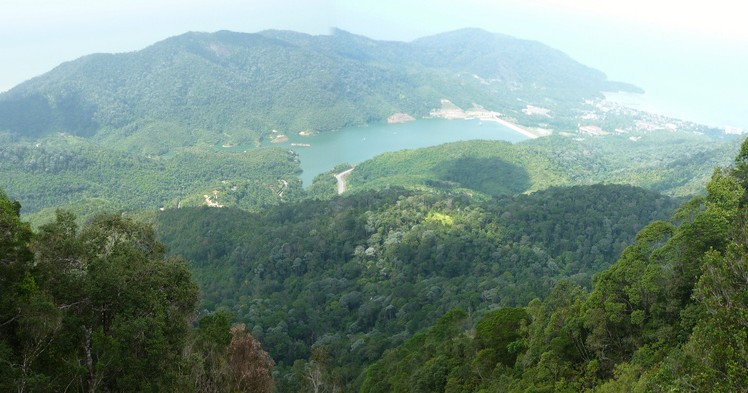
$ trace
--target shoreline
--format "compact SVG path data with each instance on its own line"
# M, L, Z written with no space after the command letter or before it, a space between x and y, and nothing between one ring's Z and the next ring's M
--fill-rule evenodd
M731 115L721 105L718 109L712 108L706 110L692 102L672 104L660 94L648 92L639 93L629 92L603 92L604 100L633 110L706 126L724 130L728 133L741 134L748 132L748 117ZM696 110L688 108L697 108Z
M500 124L515 131L524 135L531 139L538 139L541 135L536 134L516 124L503 119L496 117L492 118L481 118L481 120L498 122Z
M442 108L433 110L429 113L431 118L438 118L448 120L462 119L460 120L477 119L484 121L496 122L506 127L531 139L536 139L542 136L548 136L544 133L539 131L534 132L519 125L501 118L501 114L497 112L487 110L481 106L474 104L473 108L465 110L455 105L450 101L442 98L441 102Z

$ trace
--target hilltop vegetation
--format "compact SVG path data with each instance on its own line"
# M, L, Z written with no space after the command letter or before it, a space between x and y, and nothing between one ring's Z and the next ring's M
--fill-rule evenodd
M58 211L55 221L34 232L19 219L20 204L0 194L0 279L4 290L0 296L0 387L18 390L118 390L135 387L141 391L251 391L327 389L369 392L400 391L632 391L711 390L738 391L746 385L746 286L748 241L745 237L748 146L744 143L732 168L715 170L705 196L692 199L673 213L676 201L650 191L624 186L601 185L554 188L530 194L482 201L395 188L271 208L255 214L233 209L188 208L165 211L154 216L156 230L118 215L100 215L79 229L72 214ZM199 323L189 327L199 297L188 267L202 290ZM186 256L187 262L167 255L156 234L175 252ZM230 328L233 318L245 323Z
M358 165L348 178L349 189L353 191L397 186L479 196L506 195L542 190L552 186L606 183L619 183L639 186L675 196L690 196L699 193L708 180L714 167L718 165L727 165L739 148L739 140L724 141L689 133L649 133L632 142L628 135L580 138L553 136L515 144L496 141L470 141L458 142L422 149L386 153Z
M101 148L82 139L70 136L55 136L40 140L37 144L19 143L0 146L0 184L13 191L14 197L24 200L24 214L35 214L35 222L48 222L54 219L54 207L65 206L84 219L102 211L130 211L205 205L207 195L212 203L240 207L251 211L299 198L302 192L301 183L297 176L300 171L298 157L287 151L275 148L252 149L242 153L213 152L196 150L182 152L169 157L144 157L114 150Z
M271 373L273 362L241 324L231 328L232 317L221 312L195 319L198 289L183 259L165 256L165 247L157 241L152 227L115 215L98 215L84 227L78 227L72 214L60 210L53 222L34 232L19 218L20 204L10 200L0 189L0 339L0 390L22 392L93 391L186 392L232 391L271 392L273 387Z
M213 149L191 149L165 157L147 157L99 147L81 138L57 135L39 140L37 144L11 143L0 147L0 181L14 197L24 200L24 214L37 225L53 221L56 207L64 207L79 216L81 223L101 211L154 211L160 208L213 205L239 208L256 212L268 207L316 198L329 199L338 194L334 174L350 167L343 165L317 177L311 186L303 190L299 176L300 164L295 153L276 148L257 148L235 153ZM416 150L387 153L357 165L347 181L351 193L397 187L446 195L468 196L478 201L484 201L496 196L533 192L560 185L588 185L602 182L628 184L647 188L678 197L695 195L707 181L713 166L727 164L738 148L738 140L725 141L688 133L650 133L635 142L623 136L594 137L585 139L553 136L516 144L494 141L465 141Z
M682 206L670 220L653 222L640 232L614 265L597 276L592 290L588 291L568 280L559 281L545 300L533 300L523 309L501 308L477 319L459 309L449 312L431 328L384 355L382 359L367 370L361 392L421 391L436 392L469 391L607 392L638 391L744 391L748 385L746 337L748 333L748 279L746 224L746 186L748 182L748 143L744 143L733 167L715 170L704 197L695 198Z
M140 51L121 54L94 54L63 64L46 74L26 82L0 96L0 129L17 137L36 138L56 131L91 138L107 146L145 154L161 154L194 144L249 144L258 142L273 129L297 132L304 130L329 130L386 120L391 114L402 112L424 117L445 98L467 108L476 104L517 117L528 102L560 109L624 85L611 85L600 71L593 70L542 44L476 30L467 29L406 43L377 41L338 30L331 35L317 36L281 31L268 31L252 34L223 31L215 33L189 33L162 41Z
M446 99L465 109L478 105L528 125L537 125L559 131L576 131L581 114L598 116L591 124L634 132L629 120L650 124L651 118L635 116L621 109L597 108L583 100L600 96L602 90L634 87L608 82L604 75L542 44L472 29L466 29L408 42L377 41L337 30L330 35L316 36L284 31L268 31L252 34L228 32L182 34L133 53L91 55L64 64L0 95L0 183L12 197L24 201L24 214L37 225L52 221L57 206L74 211L82 222L101 211L137 211L184 206L206 205L238 207L252 211L309 198L328 198L337 194L333 180L323 177L304 191L301 186L297 156L289 151L256 147L275 129L283 132L320 131L381 121L396 112L424 116ZM459 193L480 199L540 190L552 186L608 182L642 186L677 196L699 193L714 165L723 165L738 145L694 133L704 129L678 123L686 132L645 134L637 143L618 135L580 140L557 137L514 145L466 143L385 155L359 165L349 179L351 192L396 186L446 193ZM529 105L543 106L552 116L538 116L526 111Z
M728 141L707 127L636 114L588 101L608 89L630 89L544 45L468 28L407 43L375 41L338 30L325 37L283 31L187 33L134 53L89 56L69 62L0 96L0 185L23 203L36 228L21 220L21 205L0 192L0 391L360 391L364 392L621 391L743 391L748 384L748 297L747 234L748 142ZM424 116L446 99L463 108L482 107L526 124L563 132L524 143L469 141L385 154L357 165L348 179L350 192L338 197L333 174L352 167L342 163L302 190L298 157L292 150L258 147L272 129L322 131L379 121L396 112Z
M155 215L157 231L171 252L186 257L202 292L201 310L229 309L260 340L276 362L281 377L276 381L281 391L307 390L306 372L318 366L326 381L349 392L360 385L361 368L379 358L383 351L397 345L421 329L428 327L450 308L461 307L479 315L492 307L524 305L535 297L544 297L558 279L565 278L589 287L592 275L612 263L638 230L652 220L668 217L676 206L675 201L652 192L625 186L593 186L552 189L525 196L499 198L480 204L469 199L414 192L396 188L378 192L360 192L344 198L287 205L252 214L232 209L203 208L170 210Z

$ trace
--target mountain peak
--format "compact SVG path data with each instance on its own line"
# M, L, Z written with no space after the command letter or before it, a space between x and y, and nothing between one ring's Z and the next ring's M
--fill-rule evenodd
M286 129L296 132L309 129L321 131L385 120L394 113L408 113L414 116L425 116L445 98L461 105L477 104L499 112L519 112L527 102L548 107L560 101L578 102L587 97L598 96L607 83L603 74L582 65L560 52L541 44L472 28L467 28L423 38L410 43L375 40L333 27L328 35L315 35L279 30L245 33L223 30L212 33L190 32L158 42L141 51L105 56L93 56L72 61L0 95L0 129L19 135L34 137L60 131L76 135L107 135L117 144L122 137L154 129L170 129L182 136L169 138L188 147L205 138L215 139L226 133L246 141L258 141L272 129Z

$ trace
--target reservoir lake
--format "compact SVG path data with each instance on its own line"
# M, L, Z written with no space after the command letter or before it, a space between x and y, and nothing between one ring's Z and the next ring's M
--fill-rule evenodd
M462 120L420 119L411 122L396 124L378 124L356 127L350 127L335 131L319 133L311 136L301 136L297 134L285 134L289 141L279 143L263 142L262 146L271 146L287 148L298 154L303 172L300 176L305 187L309 186L316 175L329 171L340 163L356 164L374 157L382 153L433 146L450 142L470 140L500 140L514 143L528 139L528 137L496 122L473 119Z

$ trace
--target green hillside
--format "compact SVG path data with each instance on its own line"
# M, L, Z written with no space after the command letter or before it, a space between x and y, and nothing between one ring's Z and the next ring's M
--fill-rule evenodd
M561 109L612 88L603 75L542 44L475 30L461 30L407 43L377 41L338 30L331 35L315 36L283 31L269 31L252 34L223 31L215 33L189 33L173 37L136 52L116 54L93 54L61 65L0 95L0 130L31 139L57 131L90 138L107 146L147 154L160 154L200 143L216 145L256 143L273 129L295 132L303 130L332 130L351 125L379 122L398 111L424 117L445 98L467 108L476 103L490 109L519 115L527 103Z
M560 52L538 43L468 28L408 42L378 41L338 30L329 35L313 36L289 31L189 33L173 37L136 52L116 54L94 54L63 64L0 95L0 184L14 198L24 201L24 214L36 224L50 221L60 205L77 213L82 221L99 211L134 211L212 203L252 210L311 197L329 198L337 192L328 175L304 191L297 176L300 166L292 152L255 148L272 131L331 130L351 125L378 122L399 111L423 117L447 98L464 109L478 104L530 125L575 131L582 112L600 117L592 123L608 129L624 128L626 134L591 139L552 137L518 145L466 143L416 151L387 154L358 166L349 179L352 192L393 186L472 195L479 199L539 190L552 186L609 182L642 186L677 196L696 194L706 181L711 167L724 164L738 144L695 134L709 128L675 121L679 133L644 133L636 144L628 140L637 121L660 126L670 120L614 108L605 112L582 101L604 90L627 86L612 85L602 73L582 65ZM552 117L523 113L531 103L551 111ZM235 146L247 146L244 153L230 153Z
M119 215L100 215L78 228L73 215L59 211L54 222L34 232L18 218L21 206L0 192L0 280L3 290L0 296L0 386L7 390L88 391L95 385L109 390L178 391L252 390L305 391L314 388L366 392L421 391L740 391L746 384L746 290L745 187L748 183L748 142L743 145L733 167L715 170L704 195L675 208L677 202L654 192L627 186L603 185L552 188L526 195L500 197L479 203L472 199L395 189L278 206L254 214L235 209L187 208L169 210L153 215L154 228Z
M744 391L748 385L746 335L748 331L748 278L746 226L746 186L748 182L748 143L744 143L732 167L715 170L707 188L707 195L687 202L667 221L654 221L637 234L635 242L625 249L618 261L596 277L593 288L589 291L568 280L560 280L544 300L535 299L522 308L499 308L479 317L458 309L446 313L434 326L416 335L397 348L386 353L381 360L367 370L361 392L494 392L580 392Z
M36 225L51 221L56 208L63 207L76 213L82 222L100 211L154 211L158 209L212 204L256 211L272 206L314 198L329 199L338 194L333 174L349 168L341 166L319 176L309 188L303 190L298 175L301 169L297 154L279 148L254 148L243 152L231 153L222 148L202 147L188 149L166 156L145 156L101 147L87 139L65 135L55 135L32 142L16 142L0 146L0 182L14 198L24 201L24 215ZM522 194L562 185L588 185L602 182L635 185L679 197L696 195L708 180L713 166L726 165L737 150L739 140L724 141L688 133L662 134L652 133L634 142L623 136L585 139L553 136L516 144L493 141L465 141L416 150L387 153L357 165L347 180L349 193L398 187L484 201L493 196Z
M0 391L287 392L600 392L745 391L748 386L748 141L733 140L722 130L630 109L598 99L602 90L635 90L542 44L471 28L406 42L378 41L339 30L318 37L289 31L186 33L132 53L90 55L64 64L0 95ZM549 136L520 142L466 141L384 154L356 165L340 163L302 189L300 156L289 148L265 147L262 141L274 132L325 131L382 121L396 112L423 117L441 107L483 108ZM346 193L338 196L335 174L350 169Z
M113 149L105 149L80 138L58 135L38 140L36 144L16 143L0 146L0 184L12 192L13 197L24 201L24 214L35 214L34 222L47 222L54 218L54 208L64 206L84 218L103 211L131 211L206 205L206 194L212 203L255 210L300 198L302 194L301 183L297 176L300 171L297 157L285 150L274 148L260 148L241 153L216 152L199 150L181 152L168 157L146 157Z
M725 141L690 133L648 133L633 142L628 135L587 138L552 136L515 144L496 141L463 141L427 148L387 153L357 165L348 178L348 186L352 192L368 189L378 189L395 186L471 195L479 198L494 195L510 195L541 190L552 186L609 183L627 184L651 189L674 196L690 196L699 193L710 177L714 167L727 165L738 150L740 140Z
M653 192L626 186L591 186L551 189L526 196L508 197L477 203L466 198L412 192L396 188L380 192L363 192L327 201L306 201L251 214L234 209L186 208L160 212L154 217L156 229L171 252L186 258L201 289L201 310L226 309L247 325L277 363L279 391L305 390L304 369L324 361L324 372L338 387L351 392L360 382L362 367L378 359L384 350L396 346L421 329L428 327L450 308L461 307L480 314L493 307L524 305L535 297L544 297L562 277L588 287L592 276L612 263L644 224L670 216L676 201Z

